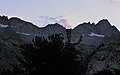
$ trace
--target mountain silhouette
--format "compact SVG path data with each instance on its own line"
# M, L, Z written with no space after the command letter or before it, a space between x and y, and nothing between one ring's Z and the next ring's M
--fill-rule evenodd
M73 29L71 29L71 33L67 35L66 28L61 25L57 23L53 24L48 24L47 26L43 27L40 28L33 24L29 22L27 22L16 17L13 17L9 19L8 20L7 16L0 16L0 22L1 26L3 26L8 25L8 29L9 28L14 31L20 36L20 38L26 42L28 42L32 40L35 36L41 36L46 37L53 34L57 34L62 33L64 37L64 41L67 41L68 40L67 36L69 35L71 37L70 40L71 43L77 43L81 36L82 36L82 41L81 43L88 45L98 45L103 42L104 42L104 38L107 37L109 37L113 35L118 34L120 33L118 29L114 26L113 27L107 19L100 20L97 24L93 23L91 24L90 22L86 23L80 24L76 27ZM92 36L88 36L92 34L92 33L95 34L100 35L104 35L106 37L95 36L96 35ZM89 40L89 44L88 42Z
M67 64L63 64L64 61L64 63L69 63L69 65L65 71L68 70L68 72L68 73L72 70L70 69L69 71L69 66L74 66L76 66L75 70L75 72L77 68L77 74L74 75L91 75L108 74L112 74L119 75L120 71L120 64L119 66L120 60L120 33L118 29L114 26L110 24L110 23L107 19L103 19L98 22L97 24L88 22L89 23L84 23L80 24L73 29L67 29L61 25L57 23L53 24L48 24L47 26L43 27L38 27L35 25L29 22L27 22L16 17L11 17L9 20L7 16L0 16L0 74L3 75L10 73L12 73L8 75L18 75L18 74L17 72L24 73L23 70L27 69L24 66L26 65L29 69L31 66L27 66L29 61L22 53L27 49L26 56L28 53L28 58L35 60L35 63L40 66L40 68L37 66L38 69L36 70L33 65L37 65L36 64L29 64L32 65L32 69L28 70L32 72L39 73L40 70L45 71L46 74L50 72L51 73L55 70L59 68L54 66L58 66L54 61L51 61L51 59L46 59L49 60L49 65L46 60L43 60L47 57L46 54L49 57L55 58L60 61L59 63L59 67L60 71L61 71L61 65L64 66ZM61 62L56 56L60 55L55 53L65 54L63 55L67 58L62 62L62 65ZM72 63L67 60L72 58L78 65ZM63 42L61 39L63 39L63 38L59 38L62 34L64 38ZM73 59L72 55L74 55L78 58L74 59ZM21 45L25 46L26 49L21 48ZM60 36L59 37L55 34L60 34ZM22 75L28 75L30 75L27 73ZM52 37L47 38L49 37L48 36L52 35ZM47 42L48 39L52 39L48 41ZM53 68L52 70L51 72L51 67ZM64 49L66 49L65 53ZM38 59L40 60L36 60L36 58ZM36 45L37 43L38 47ZM59 50L59 52L56 51ZM69 58L66 57L70 56L69 57ZM34 44L31 43L33 42ZM59 48L60 45L60 50ZM39 49L40 46L40 51ZM52 49L53 51L50 50ZM47 70L46 68L47 65ZM11 74L14 73L16 74Z

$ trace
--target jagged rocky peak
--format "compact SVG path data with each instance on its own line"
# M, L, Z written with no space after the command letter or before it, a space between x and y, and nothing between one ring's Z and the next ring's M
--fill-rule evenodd
M23 20L20 20L22 19L15 17L13 17L9 19L10 25L16 32L28 33L29 34L35 34L35 35L39 33L39 27L38 27L35 25L29 22L27 22Z
M54 23L56 24L49 24L43 28L52 28L50 27L59 28L64 28L65 30L65 27L64 27L58 23Z
M96 25L97 26L111 26L110 22L106 19L103 19L99 21Z
M96 31L95 30L95 24L93 22L92 25L89 21L88 23L84 22L83 24L79 24L78 26L74 28L73 33L75 31L79 31L82 35L84 32L84 34L92 32Z
M72 30L71 37L71 41L72 43L76 43L80 38L82 36L88 36L88 33L89 35L92 31L92 33L96 33L96 28L94 23L91 24L90 22L86 23L80 24Z
M18 22L23 21L19 18L15 17L11 17L9 20L13 21L17 21Z
M48 29L45 31L57 32L57 33L60 32L64 32L65 33L66 28L59 24L60 23L57 23L53 24L49 24L45 27L43 28Z
M67 37L66 32L65 26L64 28L62 25L61 25L57 23L55 24L49 24L45 27L40 28L33 24L29 22L27 22L21 19L16 17L12 17L9 19L8 20L7 16L1 16L0 19L0 28L2 29L6 29L4 28L9 27L13 30L18 34L19 34L21 38L25 39L25 40L31 41L32 37L33 39L34 37L40 35L38 36L42 36L46 37L53 34L57 34L62 33L64 36L66 40L66 35ZM30 37L30 40L29 39Z
M43 36L46 37L53 34L61 34L62 33L64 37L65 41L67 37L66 30L66 28L61 25L57 23L53 24L49 24L46 26L42 28L40 28L40 32L39 36Z
M9 25L9 21L8 17L3 15L4 16L0 16L0 24L7 25Z
M76 42L81 38L79 37L83 36L82 41L83 39L82 43L85 44L90 44L91 46L92 42L94 44L98 43L98 44L103 41L104 41L104 37L107 37L105 36L109 37L113 35L114 34L119 34L120 33L118 29L114 26L113 27L107 19L102 19L104 20L100 20L97 24L93 23L91 24L90 22L86 23L80 24L76 27L74 28L71 34L71 40L74 44Z
M104 19L100 21L96 24L95 23L85 22L81 24L80 24L76 27L74 29L70 30L70 33L66 31L66 28L61 25L57 23L53 24L48 24L47 26L40 28L33 24L29 22L27 22L19 18L15 17L13 17L9 19L8 18L7 16L0 16L0 28L3 29L7 27L11 27L12 31L13 30L23 38L27 40L30 36L31 40L34 36L38 36L37 35L46 37L53 34L57 34L61 33L60 34L62 33L64 36L65 40L68 40L67 38L69 37L69 41L71 41L73 43L77 43L82 35L82 41L83 39L82 43L87 44L91 44L93 41L93 45L96 42L97 43L101 42L102 39L102 42L104 37L102 36L111 36L112 34L116 34L120 33L116 27L111 25L107 19Z
M20 18L15 17L11 17L9 20L10 24L10 26L14 26L18 27L23 26L28 26L33 25L32 23L28 22L25 21L20 19ZM34 26L35 26L36 25L34 25Z
M31 24L33 23L27 22L26 21L19 19L21 18L13 17L12 17L8 20L10 21L10 25L14 25L20 23L24 23L25 24L26 23Z
M44 32L46 34L47 33L51 33L49 34L54 33L52 34L59 33L63 32L62 33L64 32L65 34L65 29L66 31L65 27L64 27L61 25L57 23L53 24L49 24L46 26L40 29L44 30L41 32Z
M104 20L100 20L96 25L96 29L98 30L98 33L102 31L105 31L103 32L110 30L111 29L111 25L107 19L102 19Z
M111 25L109 21L106 19L104 19L100 21L96 24L96 26L97 32L96 30L97 33L102 34L108 36L112 36L114 34L118 34L119 32L119 31L116 27Z

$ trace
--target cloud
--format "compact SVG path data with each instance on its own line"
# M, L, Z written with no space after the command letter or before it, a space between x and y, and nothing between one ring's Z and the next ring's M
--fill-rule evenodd
M41 21L44 25L51 24L58 23L62 25L67 28L71 28L71 25L69 23L68 19L67 19L63 16L54 17L46 16L40 16L40 23Z
M44 24L42 25L44 26L48 24L52 24L57 23L57 21L55 17L44 16L40 16L40 23Z
M68 28L70 28L72 26L68 23L70 22L66 19L62 18L59 20L59 23L63 25Z
M120 3L120 0L110 0L111 3Z

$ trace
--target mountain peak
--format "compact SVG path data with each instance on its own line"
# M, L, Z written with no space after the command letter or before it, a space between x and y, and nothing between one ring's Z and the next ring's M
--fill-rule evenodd
M21 19L16 17L12 17L8 20L14 20L21 21Z
M96 26L105 27L110 27L111 26L110 22L106 19L103 19L99 21L96 25Z
M7 25L9 24L9 20L8 17L3 15L4 16L0 16L0 24Z
M98 22L104 22L108 23L110 22L106 19L103 19Z
M56 27L54 28L59 27L65 28L63 26L58 23L54 23L56 24L49 24L46 26L45 27L45 28L52 27Z

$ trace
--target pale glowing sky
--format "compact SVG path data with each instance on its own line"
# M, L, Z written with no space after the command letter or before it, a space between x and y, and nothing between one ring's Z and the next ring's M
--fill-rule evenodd
M84 22L88 22L89 21L97 23L99 20L103 19L107 19L109 20L111 24L117 26L120 30L120 0L0 0L0 15L5 15L10 17L12 16L16 16L22 18L24 20L29 21L36 25L40 26L44 26L49 23L52 23L57 22L65 25L62 25L68 27L66 28L74 27L79 24Z

